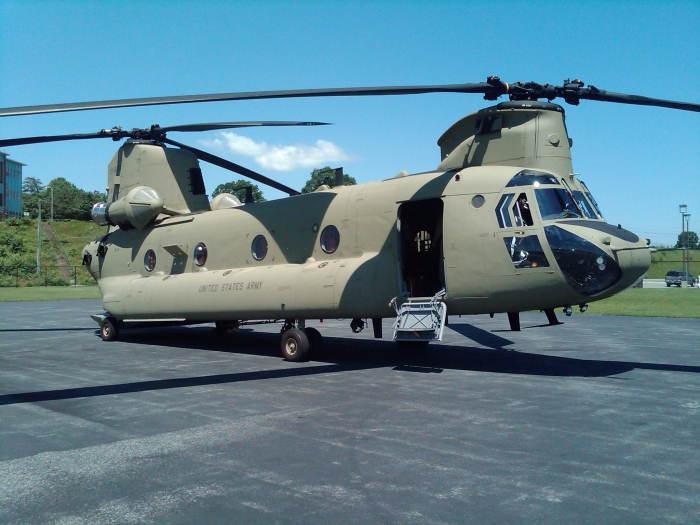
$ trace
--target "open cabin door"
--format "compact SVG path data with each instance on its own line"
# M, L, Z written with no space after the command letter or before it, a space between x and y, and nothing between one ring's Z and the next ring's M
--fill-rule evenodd
M443 211L443 201L439 199L428 199L428 200L404 202L399 208L400 261L401 277L404 289L413 297L432 297L440 291L445 288L445 282L443 260L443 237L442 233Z

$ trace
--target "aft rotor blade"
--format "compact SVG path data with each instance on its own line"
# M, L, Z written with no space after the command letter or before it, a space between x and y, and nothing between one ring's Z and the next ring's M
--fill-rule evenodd
M0 147L7 147L21 145L63 141L102 138L113 138L109 130L102 130L96 133L80 134L57 135L49 136L40 136L8 139L0 140Z
M223 168L229 170L286 193L291 196L300 194L300 192L284 185L276 181L256 172L242 166L219 157L198 149L172 140L167 138L161 138L162 142L190 151L196 155L198 159Z
M251 121L249 122L231 122L211 123L193 124L172 126L160 127L160 130L167 133L172 131L181 132L199 132L223 129L250 127L304 126L315 126L330 125L330 123L320 122L283 121Z
M465 84L402 86L362 87L310 89L267 91L241 92L176 96L122 99L85 102L13 107L0 109L0 117L48 113L128 107L238 100L339 96L407 95L444 92L449 93L480 93L495 92L501 88L485 83Z

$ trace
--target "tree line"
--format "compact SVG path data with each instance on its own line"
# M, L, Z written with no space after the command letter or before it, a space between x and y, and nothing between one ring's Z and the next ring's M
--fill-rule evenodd
M97 191L84 191L62 177L54 179L44 187L40 179L33 177L26 177L23 182L22 209L32 219L37 219L39 208L39 200L41 203L42 219L48 219L51 211L52 190L53 188L53 213L54 219L90 220L93 203L105 201L107 197L105 193Z

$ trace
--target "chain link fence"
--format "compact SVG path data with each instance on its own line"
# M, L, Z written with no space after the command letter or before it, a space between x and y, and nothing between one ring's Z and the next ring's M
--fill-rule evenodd
M17 272L0 276L0 287L47 286L95 286L97 284L84 266L76 265L42 265L38 273Z

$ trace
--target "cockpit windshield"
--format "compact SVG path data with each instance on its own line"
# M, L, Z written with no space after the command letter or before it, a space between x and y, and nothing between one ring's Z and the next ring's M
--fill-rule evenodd
M567 218L583 218L583 213L579 208L570 192L564 189L556 188L546 188L542 189L536 189L535 193L540 210L541 216L544 221L549 220Z

